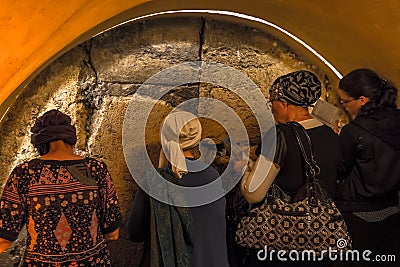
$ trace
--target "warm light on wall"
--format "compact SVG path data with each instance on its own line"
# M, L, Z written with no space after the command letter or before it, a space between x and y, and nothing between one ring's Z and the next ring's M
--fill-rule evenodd
M229 11L219 10L202 10L176 10L160 12L134 18L114 26L108 29L97 34L96 36L105 32L106 31L127 23L134 21L156 16L169 14L196 13L213 14L231 16L260 23L266 25L275 29L282 33L288 37L294 40L304 47L315 56L320 60L340 79L344 76L326 59L314 49L300 38L281 27L273 23L263 19L248 15L238 13Z

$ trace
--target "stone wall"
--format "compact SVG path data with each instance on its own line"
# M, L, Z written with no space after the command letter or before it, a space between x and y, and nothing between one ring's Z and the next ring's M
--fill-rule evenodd
M223 63L238 70L250 78L261 90L266 98L268 88L276 77L296 69L308 69L314 71L322 78L324 74L319 72L317 67L307 64L281 42L265 32L245 26L227 22L199 17L178 17L176 18L161 18L130 23L123 25L101 34L74 48L52 63L32 81L9 112L1 125L0 156L0 176L3 185L12 168L17 164L37 156L30 143L29 130L36 118L51 108L57 108L71 116L78 130L77 153L101 159L107 164L114 180L120 200L124 223L129 212L137 186L131 176L125 162L122 146L122 126L126 109L136 91L148 78L162 70L180 63L199 60ZM245 124L253 144L260 140L257 122L246 104L236 95L226 88L200 83L177 87L157 101L147 121L146 132L146 143L151 159L156 163L159 149L159 130L161 122L171 109L186 100L203 96L215 98L232 107ZM113 266L138 266L141 249L141 244L135 244L126 240L126 233L122 225L120 240L110 243ZM0 256L0 266L7 266L17 261L24 246L22 233L15 247ZM210 137L221 141L225 134L224 129L208 120L204 128L204 136Z

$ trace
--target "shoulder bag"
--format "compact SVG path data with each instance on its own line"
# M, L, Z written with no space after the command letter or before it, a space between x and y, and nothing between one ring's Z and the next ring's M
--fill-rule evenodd
M291 121L288 125L295 136L297 141L302 155L305 173L307 180L306 184L292 197L286 194L274 181L269 190L262 204L249 210L248 215L242 218L238 226L235 239L236 243L244 247L254 249L264 249L266 245L269 250L283 250L288 251L295 250L299 251L306 250L314 250L318 256L323 250L334 249L341 249L345 250L351 248L351 239L348 233L346 225L341 213L338 209L333 201L328 195L318 177L320 170L315 160L311 140L304 128L299 124Z

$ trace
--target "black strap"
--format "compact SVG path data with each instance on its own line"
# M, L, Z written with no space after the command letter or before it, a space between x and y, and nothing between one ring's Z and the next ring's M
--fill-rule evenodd
M303 158L306 166L305 165L306 172L310 172L305 174L307 175L305 176L312 178L318 176L320 172L320 169L315 159L314 151L312 143L310 138L307 132L302 125L296 122L289 122L287 124L294 134L296 138L297 142L302 153ZM305 149L305 145L308 148L307 150ZM306 144L304 144L304 140L306 140ZM305 138L301 138L300 136L301 135ZM309 151L308 155L307 152L305 151Z
M305 164L305 172L307 180L308 187L307 194L311 203L309 204L317 204L316 202L317 198L315 182L316 177L320 174L320 169L315 160L314 152L311 140L308 134L302 125L296 122L290 122L286 124L289 125L288 126L294 134L296 138L298 144ZM308 148L309 153L306 152L305 146ZM301 139L301 134L305 138ZM303 139L304 140L307 140L305 145Z

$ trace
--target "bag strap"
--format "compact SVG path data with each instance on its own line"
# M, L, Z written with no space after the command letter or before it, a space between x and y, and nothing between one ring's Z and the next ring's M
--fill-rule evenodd
M310 138L307 132L302 125L296 122L289 122L287 124L294 134L295 136L303 157L306 166L306 171L310 172L311 173L306 173L306 176L311 178L314 177L318 176L320 172L320 169L315 159L314 151L312 143ZM305 147L307 147L309 152L308 155ZM305 145L303 140L307 140ZM301 135L305 138L301 138L300 134Z
M315 159L313 146L310 138L307 132L302 125L296 122L288 122L287 124L295 136L301 152L302 157L304 161L305 173L307 180L308 187L307 188L307 194L309 198L310 204L316 204L317 196L315 182L316 177L320 174L320 169ZM309 153L307 153L305 147L309 148L308 149ZM301 139L301 134L305 138ZM306 145L304 141L302 140L306 140Z

